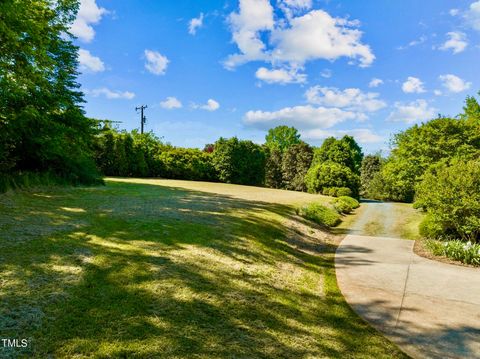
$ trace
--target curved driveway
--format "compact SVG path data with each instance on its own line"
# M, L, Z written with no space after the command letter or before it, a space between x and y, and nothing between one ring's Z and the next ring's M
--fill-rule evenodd
M451 265L422 258L413 253L414 241L399 239L348 235L341 243L337 250L335 263L338 284L347 301L355 311L393 341L408 354L416 358L480 358L480 269Z

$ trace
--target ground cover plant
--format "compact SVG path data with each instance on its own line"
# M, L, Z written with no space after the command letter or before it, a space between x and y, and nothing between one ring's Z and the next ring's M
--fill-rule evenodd
M31 345L21 353L26 357L175 357L179 358L244 357L405 357L396 347L356 316L345 302L336 284L333 262L335 236L310 226L295 214L294 206L311 201L326 204L331 199L304 193L215 183L123 179L108 182L105 187L34 189L17 193L9 192L0 196L0 271L2 282L0 293L0 327L3 336L29 338ZM2 349L1 357L11 357L15 354Z
M455 240L440 241L438 240L426 240L425 245L433 254L437 256L441 256L467 264L476 266L480 266L480 244Z

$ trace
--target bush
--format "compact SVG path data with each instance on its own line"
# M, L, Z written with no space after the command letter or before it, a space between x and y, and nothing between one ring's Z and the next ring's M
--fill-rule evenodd
M318 224L327 226L332 227L337 226L341 221L339 214L333 210L322 205L317 203L311 203L300 208L298 212L301 216Z
M345 187L350 189L352 197L358 197L359 193L359 187L360 183L359 176L356 174L349 168L340 164L332 162L326 162L311 167L305 177L305 183L309 192L314 193L323 193L324 188L339 187ZM341 193L345 195L345 192Z
M465 242L456 240L448 241L426 240L426 247L431 250L434 255L444 256L449 258L455 260L471 265L480 266L480 244L475 244L471 242Z
M286 149L283 155L281 167L282 173L282 179L284 188L289 190L306 191L306 188L304 178L310 167L313 156L313 149L307 144L301 141L301 143L293 145Z
M347 214L352 212L352 211L360 206L360 203L355 199L351 197L347 196L342 196L335 199L331 202L334 208L341 214Z
M193 180L198 180L209 181L215 180L215 171L212 162L212 155L209 153L201 151L197 149L176 148L161 153L158 157L158 160L163 164L163 176L167 178Z
M352 196L352 190L346 187L327 187L322 190L322 194L328 196L334 197L347 196Z
M414 206L427 212L427 215L420 229L424 235L431 238L439 238L443 236L453 236L462 240L474 242L480 240L480 161L467 161L455 160L451 164L442 163L432 167L425 175L422 182L416 188L416 199Z

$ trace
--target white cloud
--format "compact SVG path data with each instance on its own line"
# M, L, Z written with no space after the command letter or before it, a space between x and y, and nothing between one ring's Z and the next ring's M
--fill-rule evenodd
M455 8L453 8L449 10L449 14L452 16L457 16L460 12L460 10Z
M350 135L354 137L360 144L375 143L384 142L385 140L383 137L373 132L369 129L361 128L360 129L340 130L331 130L313 129L309 130L301 131L302 138L309 140L317 140L324 139L328 137L341 137L345 135Z
M287 6L292 8L301 9L310 9L312 6L312 0L282 0L281 2Z
M357 88L349 88L342 90L344 91L331 87L314 86L306 91L305 96L309 103L331 107L345 108L350 111L363 112L375 112L385 107L386 103L378 98L380 94L371 92L365 93Z
M177 98L173 97L167 97L164 101L160 102L160 106L163 108L168 109L175 109L182 108L182 103Z
M189 34L194 35L196 34L197 29L202 27L203 25L204 14L200 12L200 16L198 18L194 18L190 20L189 25Z
M434 95L437 96L441 96L443 94L441 90L436 89L435 91L434 89Z
M274 83L284 84L293 83L305 83L307 78L307 74L298 73L298 71L293 69L289 70L285 69L274 69L270 70L264 67L260 67L256 72L255 75L258 79L266 82L271 84Z
M381 79L377 78L372 78L372 80L370 81L368 86L371 88L375 88L383 84L385 82Z
M464 15L469 25L474 29L480 31L480 0L475 2L474 2L470 5L468 10L467 11Z
M346 120L353 120L357 118L356 113L335 108L316 107L309 105L303 106L288 107L275 111L248 111L244 117L244 122L248 125L254 126L259 128L266 129L279 125L285 124L294 126L300 129L324 129L332 127L337 124Z
M105 66L102 60L98 57L94 56L87 50L83 49L79 49L78 54L79 67L81 71L94 72L101 72L105 70Z
M443 75L440 75L439 78L441 82L442 80L442 85L449 91L454 93L458 93L466 90L470 88L471 86L471 82L467 82L460 78L452 74L447 74Z
M402 84L402 88L403 92L408 93L421 93L425 92L424 85L424 83L419 79L418 78L409 76L406 81Z
M331 78L332 74L332 71L329 69L325 69L319 74L324 78Z
M107 98L108 99L125 99L130 100L134 98L135 94L132 92L127 91L123 92L119 91L113 91L107 88L103 87L104 88L100 88L89 91L85 91L94 97L98 97L103 96Z
M196 109L201 109L209 111L215 111L219 109L220 108L220 104L216 101L213 99L209 99L206 104L203 105L193 104L191 106Z
M405 50L409 48L410 47L414 47L422 44L426 42L428 38L424 35L421 36L421 37L415 40L410 41L407 45L397 47L398 50Z
M158 75L164 75L166 71L169 61L167 57L160 54L159 52L146 49L144 53L146 59L145 68L153 74Z
M71 33L82 41L87 42L91 42L95 36L95 32L92 26L100 22L103 15L107 13L106 9L100 7L96 4L96 0L81 0L77 16L70 29Z
M260 38L259 31L272 30L274 26L273 13L273 8L268 0L240 0L238 13L234 12L229 15L228 19L232 32L232 37L237 46L242 54L231 55L225 62L226 68L232 68L243 63L254 60L262 60L268 57L264 53L265 45Z
M461 52L465 50L465 49L468 45L466 34L462 32L456 31L452 31L454 32L449 32L446 34L447 38L448 38L446 42L439 47L440 50L447 51L451 49L453 51L453 55Z
M334 18L322 10L313 10L303 15L279 20L275 24L273 8L268 0L240 0L239 12L230 13L229 20L233 40L239 49L239 53L229 56L224 63L225 67L232 68L250 61L267 61L275 64L287 63L292 67L303 66L304 62L320 59L324 59L332 61L342 57L359 60L360 66L365 67L370 65L375 58L369 46L361 42L362 33L358 28L358 22L340 18ZM271 36L261 36L261 33L267 33Z
M388 116L387 120L391 121L400 122L404 122L410 124L417 122L430 120L435 117L436 112L436 108L430 107L427 101L422 99L417 100L409 103L404 103L398 102L394 104L395 110Z

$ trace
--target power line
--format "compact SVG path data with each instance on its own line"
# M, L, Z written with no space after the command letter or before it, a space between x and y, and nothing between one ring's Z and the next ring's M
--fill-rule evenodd
M147 105L142 105L140 106L135 108L136 111L140 110L141 124L141 134L145 133L144 132L144 125L146 122L146 116L144 116L144 111L147 107Z

